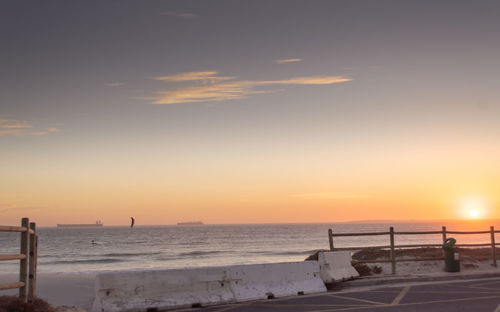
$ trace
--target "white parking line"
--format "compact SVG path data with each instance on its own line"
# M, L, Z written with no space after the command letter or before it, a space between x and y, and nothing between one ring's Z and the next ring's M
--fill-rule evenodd
M495 312L500 312L500 303L494 311Z
M392 302L390 305L398 305L404 297L408 292L410 290L411 286L407 286L402 289L402 290L398 295Z

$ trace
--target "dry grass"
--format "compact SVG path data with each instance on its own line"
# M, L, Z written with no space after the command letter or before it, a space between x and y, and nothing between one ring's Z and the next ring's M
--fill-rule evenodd
M395 254L396 258L404 258L408 259L439 258L443 256L443 248L413 248L411 249L396 249ZM491 261L491 248L458 248L458 251L463 262L474 262ZM353 260L363 261L366 260L386 260L390 259L390 251L386 249L372 248L355 251L352 256ZM500 250L498 247L495 252L500 255Z
M36 299L31 302L25 303L21 301L18 297L12 296L0 296L0 312L54 312L55 310L48 303L41 299Z
M363 264L362 261L373 260L390 260L390 250L377 248L366 248L366 249L354 251L352 255L353 265L360 275L363 276L382 273L382 267L375 265ZM471 269L479 267L478 264L488 262L492 260L491 252L491 248L457 248L460 255L460 260L463 267ZM395 252L396 259L405 259L409 260L414 259L443 259L443 248L427 248L396 249ZM313 254L306 258L306 260L318 260L318 252L329 250L318 250ZM424 266L431 264L424 261L420 264ZM500 256L500 248L496 248L496 253Z

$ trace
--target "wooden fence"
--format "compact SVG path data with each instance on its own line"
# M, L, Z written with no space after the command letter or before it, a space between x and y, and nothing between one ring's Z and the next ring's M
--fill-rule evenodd
M391 262L392 275L396 273L396 262L411 261L419 261L440 260L444 257L434 258L396 259L395 248L413 248L436 247L442 247L442 244L421 244L395 245L395 235L418 235L441 234L443 243L447 240L447 234L469 235L480 234L490 234L490 243L464 244L456 244L457 247L491 247L492 265L496 267L497 266L496 257L496 246L500 245L499 243L495 243L495 233L500 233L500 230L495 230L493 226L491 226L489 231L472 231L468 232L464 231L448 231L444 225L441 231L423 231L401 232L396 232L393 227L390 227L388 232L351 233L334 233L332 229L328 230L330 250L332 251L347 250L358 250L378 248L383 249L389 249L389 259L385 260L381 259L377 260L367 260L357 261L360 263L374 263ZM335 237L371 236L378 236L381 235L389 235L389 245L375 246L346 247L340 248L335 247L333 239Z
M0 232L20 232L21 237L20 244L20 254L0 254L0 261L16 260L20 260L19 278L19 282L0 284L0 290L14 289L19 288L19 297L26 302L33 299L36 295L36 284L38 237L36 234L36 224L33 222L30 223L28 218L23 218L20 226L0 226Z

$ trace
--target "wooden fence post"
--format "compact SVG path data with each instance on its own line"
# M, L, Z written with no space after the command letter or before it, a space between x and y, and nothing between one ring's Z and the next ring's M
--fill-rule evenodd
M25 258L20 260L20 282L25 284L19 288L19 297L22 301L27 302L28 276L28 272L29 250L29 218L22 218L21 226L27 229L25 230L27 231L21 232L21 248L20 253L26 256Z
M395 252L394 247L394 228L392 227L390 227L390 256L391 264L392 274L395 274L396 272Z
M495 233L494 226L490 226L491 241L492 251L493 266L497 267L496 258L496 250L495 237Z
M443 245L446 241L447 239L447 231L446 226L442 226L442 235ZM443 254L443 259L445 256L445 252L443 248L442 252Z
M36 292L37 270L37 259L38 241L38 237L36 234L36 225L33 221L30 224L30 229L33 230L33 234L30 235L29 250L29 261L28 268L29 266L28 275L29 279L28 292L28 300L31 301L36 297Z
M330 250L333 251L334 249L333 238L333 234L332 229L328 229L329 242Z

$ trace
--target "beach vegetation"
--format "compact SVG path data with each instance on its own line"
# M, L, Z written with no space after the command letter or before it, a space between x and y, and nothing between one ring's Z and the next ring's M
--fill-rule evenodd
M55 312L55 309L51 306L45 301L41 299L37 298L27 303L15 296L0 296L0 312Z
M375 274L382 274L384 266L374 265L368 265L363 262L368 261L377 261L386 262L390 261L390 250L381 248L364 248L364 249L352 251L352 265L358 272L360 276L367 276ZM425 266L438 265L443 258L443 248L436 248L426 247L424 248L418 248L394 249L395 257L404 261L421 260L429 260L427 261L420 261L420 265ZM491 261L491 248L458 248L456 249L460 256L460 260L463 267L469 269L479 268L478 264ZM330 250L317 250L305 259L307 261L317 261L319 252ZM500 250L498 247L495 252L500 255ZM436 259L433 261L430 259Z
M435 258L443 257L443 248L412 248L410 249L395 249L395 256L399 259L412 259ZM476 262L491 261L491 248L457 248L461 258L462 262ZM356 261L375 260L390 260L390 250L378 248L368 248L356 251L352 255L352 259ZM500 249L497 248L496 252L499 253Z
M372 275L372 270L368 265L360 263L353 262L352 264L360 276L367 276Z
M377 274L381 274L383 270L381 266L378 266L376 265L372 267L372 269L373 273Z

